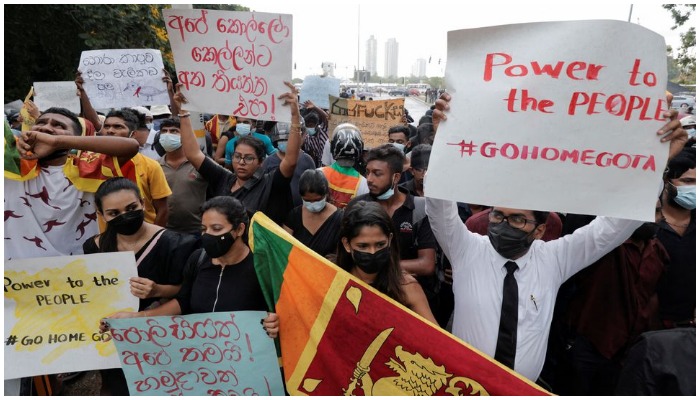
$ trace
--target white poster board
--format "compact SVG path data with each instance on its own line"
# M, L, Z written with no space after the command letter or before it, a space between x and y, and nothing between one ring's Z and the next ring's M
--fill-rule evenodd
M446 87L452 98L446 121L439 126L430 161L426 196L472 203L526 209L610 216L653 222L655 203L668 152L668 144L661 144L655 132L665 124L662 114L666 108L665 92L667 76L666 49L663 37L639 25L616 21L573 21L520 24L448 32Z
M138 276L133 252L118 252L116 253L38 258L5 261L4 268L4 366L4 379L68 372L112 368L120 368L120 362L113 343L102 341L103 336L99 332L99 320L118 311L136 311L140 301L130 293L129 277Z
M34 82L34 102L41 112L52 107L58 107L65 108L76 114L80 114L80 99L77 94L77 88L74 81L57 81L53 82Z
M338 96L340 92L340 79L331 77L315 76L306 76L303 81L303 85L300 92L300 102L302 105L305 101L310 100L318 107L324 109L330 109L329 96Z
M292 16L288 14L275 14L208 10L164 9L163 14L177 70L178 82L184 85L182 90L189 102L185 109L212 114L225 114L257 119L291 122L290 109L277 97L290 90L283 82L292 80Z
M152 49L112 49L108 50L92 50L82 52L78 69L82 74L84 82L83 86L90 99L92 105L95 109L128 107L164 104L170 104L166 83L162 80L164 75L163 71L164 67L160 51Z

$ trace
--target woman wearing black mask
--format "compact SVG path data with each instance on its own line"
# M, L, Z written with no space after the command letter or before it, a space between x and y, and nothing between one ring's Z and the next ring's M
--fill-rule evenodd
M398 242L391 219L384 209L376 202L357 201L353 206L345 209L340 232L340 241L337 252L337 265L349 272L356 277L405 306L429 321L437 325L422 288L416 279L400 269Z
M195 251L187 260L182 287L174 299L156 308L137 312L119 312L107 318L149 317L214 312L254 310L267 311L267 306L255 272L252 253L243 239L249 220L245 209L240 201L228 196L218 196L207 201L202 207L202 225L203 231L201 239L203 249ZM279 330L279 320L276 314L270 312L262 323L269 337L275 338ZM105 331L107 327L101 324L100 330Z
M107 226L103 233L90 238L83 243L84 254L130 251L135 252L138 276L130 278L130 288L133 295L139 298L139 312L152 308L174 297L180 289L186 259L195 249L195 239L189 235L181 234L144 221L144 206L139 190L135 183L123 177L109 179L102 183L95 194L95 202L97 211L106 222ZM101 370L102 380L101 395L129 395L128 388L121 368Z

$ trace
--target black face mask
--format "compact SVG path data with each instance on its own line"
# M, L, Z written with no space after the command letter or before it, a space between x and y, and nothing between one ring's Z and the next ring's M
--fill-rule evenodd
M57 150L43 158L39 159L39 163L42 164L67 155L68 154L68 150Z
M646 222L634 231L631 236L630 239L638 241L646 241L651 239L655 237L660 227L655 223L650 222Z
M129 236L135 234L141 227L144 221L144 209L130 211L122 214L121 214L108 222L108 226L113 229L119 234Z
M355 263L362 271L368 274L373 274L378 272L383 267L389 264L391 255L389 245L385 248L377 251L373 254L371 253L352 250L352 256Z
M217 258L226 254L232 247L236 239L233 235L233 231L230 231L221 235L202 234L201 238L202 246L208 255L212 258Z
M488 230L488 236L493 247L502 257L509 259L513 259L527 252L534 239L530 236L532 234L512 227L505 220L500 223L489 223Z

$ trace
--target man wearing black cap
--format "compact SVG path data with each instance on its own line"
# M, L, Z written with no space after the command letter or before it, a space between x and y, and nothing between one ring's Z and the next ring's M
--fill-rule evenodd
M431 149L431 146L427 144L421 144L413 148L410 159L410 165L409 172L414 178L399 185L400 188L404 189L412 195L422 197L424 196L423 189L423 180L428 167Z

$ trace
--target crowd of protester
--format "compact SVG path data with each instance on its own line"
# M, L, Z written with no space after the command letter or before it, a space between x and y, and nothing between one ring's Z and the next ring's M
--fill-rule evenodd
M40 111L28 100L29 122L14 113L6 116L6 157L16 141L20 157L38 161L37 176L23 181L5 178L5 259L128 251L134 251L139 273L130 280L131 293L140 300L138 311L109 316L115 318L245 310L268 310L254 272L247 232L251 215L260 210L302 243L431 322L558 395L687 394L688 359L692 359L694 395L695 313L695 120L692 114L679 121L676 112L669 112L670 121L662 129L672 148L657 201L656 223L544 211L512 209L493 205L457 203L423 197L432 146L438 124L450 115L448 93L428 92L434 105L414 125L410 114L386 133L386 144L369 149L364 146L363 133L353 124L341 124L329 133L329 113L309 101L299 104L295 86L279 97L289 108L292 122L258 121L234 115L214 115L205 122L205 137L196 136L185 97L166 75L171 105L114 109L103 115L94 110L78 76L76 82L82 104L80 116L58 107ZM123 177L106 179L98 186L79 185L65 168L88 151L99 155L91 161L101 167L130 169ZM120 369L102 371L102 394L129 394ZM677 378L670 382L661 370L644 367L648 362L673 364ZM279 318L270 312L263 325L271 338L278 336ZM674 348L693 357L661 358L653 347ZM515 304L505 305L514 283ZM515 320L505 321L515 308ZM12 218L30 213L33 218ZM639 199L641 205L656 200Z

